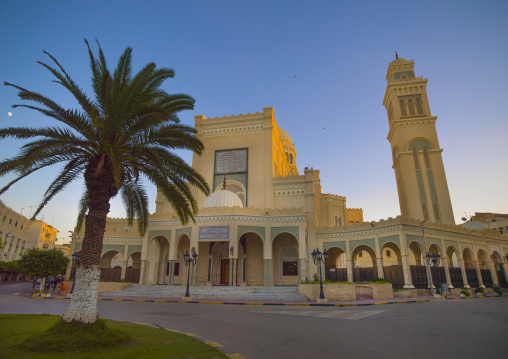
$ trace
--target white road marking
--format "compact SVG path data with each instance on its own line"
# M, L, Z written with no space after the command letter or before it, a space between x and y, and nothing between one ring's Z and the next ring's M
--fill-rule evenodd
M336 310L322 311L299 311L287 310L285 311L252 311L256 313L271 314L292 315L316 317L323 318L340 319L357 320L365 318L369 316L381 313L386 310L375 310L353 311Z

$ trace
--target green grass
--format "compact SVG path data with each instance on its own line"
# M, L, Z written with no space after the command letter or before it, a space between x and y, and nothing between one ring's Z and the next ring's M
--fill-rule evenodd
M161 358L228 358L225 354L195 339L185 335L156 328L117 321L106 320L97 322L93 327L77 325L62 325L59 316L49 315L28 315L9 314L0 316L0 328L3 328L0 343L0 358L24 358L45 358L50 359L71 358L120 358L124 359Z

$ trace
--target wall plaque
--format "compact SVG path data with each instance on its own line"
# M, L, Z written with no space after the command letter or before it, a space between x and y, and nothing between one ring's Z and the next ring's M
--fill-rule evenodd
M199 232L199 240L229 240L229 227L200 227Z
M236 173L247 172L247 149L236 149L232 150L216 151L215 154L215 174L227 174Z

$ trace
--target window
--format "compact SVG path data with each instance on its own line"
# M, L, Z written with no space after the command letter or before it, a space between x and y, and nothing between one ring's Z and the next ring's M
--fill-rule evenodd
M407 75L402 75L401 78L402 81L407 81L408 79Z
M293 164L293 154L290 154L290 164Z
M5 222L6 218L6 216L3 217L3 222Z
M424 217L424 220L429 220L427 205L422 203L422 209Z
M408 106L409 114L412 116L416 115L415 114L414 108L413 101L414 100L410 99L408 101Z
M15 223L15 227L17 227L18 223L17 220Z
M413 154L415 166L416 170L419 170L420 168L419 160L418 155L418 150L415 148L413 148Z
M179 276L179 271L180 263L175 263L174 272L174 276Z
M423 109L422 105L421 100L420 98L416 98L415 100L416 110L418 114L423 114Z
M390 250L388 250L386 251L386 255L389 259L391 257L391 253Z
M363 251L360 251L358 257L361 257L359 258L363 257Z
M401 114L401 116L407 116L406 108L405 106L405 102L402 98L399 102L400 106Z
M283 264L283 276L297 276L298 274L298 270L297 261L284 261Z
M21 230L22 230L24 225L21 225Z
M423 150L424 157L426 168L429 169L431 168L430 164L430 160L429 155L428 148L424 147Z
M13 223L12 222L12 219L10 219L9 224Z

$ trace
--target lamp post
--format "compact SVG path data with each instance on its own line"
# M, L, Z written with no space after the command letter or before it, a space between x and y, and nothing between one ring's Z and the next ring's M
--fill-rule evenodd
M195 266L197 261L198 254L196 253L194 248L191 249L192 254L189 254L188 250L184 255L184 260L187 266L189 266L188 271L187 287L186 290L185 297L190 297L189 286L190 276L190 272L191 266Z
M76 266L77 267L79 265L80 261L80 254L76 252L75 251L72 255L72 261ZM77 273L75 273L73 281L73 284L71 289L70 294L72 294L74 289L76 279L76 275ZM77 272L77 270L75 271Z
M424 233L424 229L423 224L427 221L425 220L421 222L422 236L424 243L426 255L426 258L430 255L427 249L427 245ZM429 274L430 282L430 287L432 291L433 284L432 273L429 264L429 260L427 259L427 269Z
M317 248L311 253L314 263L314 264L318 265L319 269L320 287L320 295L319 299L325 299L323 289L322 281L321 264L326 262L328 255L328 254L325 248L324 252L320 252Z
M426 257L428 265L430 265L430 263L432 263L434 267L438 267L440 263L440 257L441 257L439 253L431 254L427 252ZM439 285L439 283L436 283L436 294L440 294ZM432 272L431 274L431 280L432 278Z

